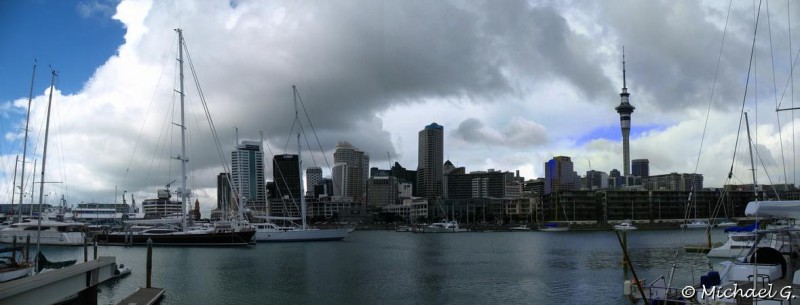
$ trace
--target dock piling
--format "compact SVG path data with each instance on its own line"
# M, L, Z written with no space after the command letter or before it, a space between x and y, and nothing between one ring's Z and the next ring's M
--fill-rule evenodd
M147 248L146 269L146 288L153 288L151 287L152 265L152 249L153 243L152 239L148 238L147 243Z
M84 258L84 262L88 262L88 251L87 240L84 236L83 242Z
M96 260L97 260L98 254L98 246L96 238L94 241L93 239L93 259Z

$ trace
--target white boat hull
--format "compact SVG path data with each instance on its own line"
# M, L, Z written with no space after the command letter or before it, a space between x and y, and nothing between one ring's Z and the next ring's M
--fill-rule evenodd
M426 227L423 230L424 233L454 233L465 232L469 231L467 229L455 228Z
M543 228L540 228L539 231L550 232L561 232L568 231L569 229L569 227L547 227Z
M28 267L24 267L0 271L0 282L4 282L16 279L21 278L30 274L34 267L29 265Z
M41 231L39 235L40 237L40 244L45 245L65 245L74 246L83 245L85 236L83 232L68 232L46 231ZM30 243L36 243L37 239L37 231L27 230L15 230L11 228L0 230L0 243L4 243L9 244L13 243L15 236L17 239L17 244L24 244L28 236L30 236Z
M256 230L255 239L258 242L277 242L310 241L332 241L341 240L345 238L351 230L351 228L338 228L334 229L299 229L287 230L259 229Z

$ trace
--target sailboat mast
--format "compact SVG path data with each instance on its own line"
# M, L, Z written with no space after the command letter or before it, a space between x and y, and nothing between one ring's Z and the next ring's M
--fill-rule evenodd
M754 162L752 149L750 132L748 114L747 112L744 113L745 116L745 120L748 139L748 145L750 156L751 167L753 180L754 195L756 200L758 200L758 193L756 175L756 169L754 165Z
M33 88L35 76L36 66L36 61L34 62L32 76L28 104L28 105L24 135L23 154L21 172L20 195L20 212L18 217L18 221L21 222L22 220L22 216L21 212L24 190L24 180L26 157L27 149L28 127L29 127L30 111L32 100Z
M11 217L13 221L14 214L13 214L15 191L16 187L15 182L16 184L17 164L19 161L19 155L17 155L15 161L14 177L12 181L12 185L11 204L10 211L12 216Z
M37 253L39 252L40 244L40 238L42 215L42 209L44 192L43 192L45 172L46 166L46 159L48 144L49 125L52 100L54 88L54 81L57 74L55 70L51 70L51 81L49 97L47 109L46 121L45 130L43 152L42 156L43 160L42 161L40 181L39 208L39 214L37 226L37 238L36 242L37 246Z
M181 156L178 158L181 162L181 177L182 187L180 192L182 209L182 227L183 231L187 231L187 210L186 171L186 162L189 162L186 158L185 121L184 98L184 82L183 59L183 40L182 29L178 29L174 30L178 33L179 70L180 86L181 121L180 125L181 131Z
M302 226L304 230L307 229L307 223L306 219L307 213L307 209L304 192L302 177L303 179L302 162L301 154L300 135L299 131L297 135L298 159L298 166L300 181L299 180L300 192L301 210ZM297 92L296 87L294 84L292 87L293 91L293 95L295 111L295 121L299 122L298 110L297 105Z

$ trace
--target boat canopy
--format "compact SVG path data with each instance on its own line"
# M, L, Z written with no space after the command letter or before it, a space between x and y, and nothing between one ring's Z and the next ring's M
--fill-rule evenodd
M763 217L788 218L800 219L800 200L791 200L787 201L755 201L749 202L745 210L745 216Z
M759 224L760 223L756 222L752 224L747 226L740 226L732 227L724 229L725 234L726 233L731 232L751 232L758 228Z

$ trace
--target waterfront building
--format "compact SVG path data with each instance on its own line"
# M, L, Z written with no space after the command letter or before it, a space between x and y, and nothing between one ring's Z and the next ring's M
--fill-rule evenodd
M234 188L239 193L235 194L247 201L247 205L264 205L266 202L266 194L264 170L263 158L263 154L260 141L242 141L231 154L231 175L230 179Z
M319 184L314 186L314 192L312 197L318 198L325 197L333 196L333 180L330 178L322 178Z
M612 169L609 174L609 187L614 188L619 188L623 186L623 180L620 172L616 169Z
M275 155L273 158L273 180L275 183L276 194L272 198L278 198L287 199L291 202L292 200L300 202L301 177L300 176L300 165L298 155L290 154L284 154L282 155Z
M337 196L342 197L349 192L347 191L348 185L346 182L348 179L349 174L348 167L346 162L338 162L333 165L332 172L333 196Z
M516 181L512 181L511 183L507 183L505 187L505 198L518 198L522 196L523 190L523 184Z
M407 182L401 182L403 183L398 183L398 197L401 198L411 198L413 195L412 188L413 188L411 183Z
M529 192L533 194L537 194L534 196L540 196L544 194L544 190L545 180L544 178L538 178L536 179L532 179L525 182L523 186L523 191L525 192Z
M576 179L577 174L573 170L573 164L570 157L564 156L557 156L545 163L545 185L544 194L548 194L552 192L557 192L561 190L573 190L577 189L580 183L580 179Z
M619 114L622 134L623 146L623 162L624 176L630 176L630 157L629 140L631 120L631 115L636 108L629 103L629 97L630 95L627 91L625 69L624 49L623 51L622 69L623 71L623 86L621 94L620 92L621 103L615 109Z
M632 161L632 174L633 176L644 177L648 177L649 175L649 160L647 159L635 159L633 160Z
M680 191L703 190L703 178L701 174L681 173L670 173L670 174L650 176L642 179L642 185L647 190L665 190Z
M493 172L475 171L468 174L451 173L447 175L447 194L443 195L448 199L486 198L488 197L497 198L501 198L505 197L506 176L502 173L497 171Z
M340 166L339 173L334 174L334 193L337 193L336 187L341 189L337 191L343 196L350 197L356 202L363 202L365 198L366 186L369 173L369 156L346 141L339 141L334 152L334 160L335 166Z
M315 187L321 183L323 178L322 175L322 168L314 166L316 167L308 167L306 170L306 196L313 197L317 197L317 194L315 192Z
M372 177L386 177L391 176L391 169L386 170L382 169L380 169L377 167L371 167L369 172L370 172L369 176Z
M401 204L396 204L386 205L381 208L381 211L398 215L408 222L415 222L420 219L428 219L428 212L429 208L427 199L418 197L404 198Z
M142 210L145 219L157 219L181 216L183 212L182 203L179 201L175 201L171 200L171 195L169 190L158 190L158 198L154 199L145 199L142 203Z
M384 176L373 177L368 180L367 191L367 202L369 206L375 206L379 207L391 204L396 204L398 199L398 186L397 181L394 177Z
M591 170L586 172L586 183L585 185L586 189L590 190L605 189L609 187L609 176L604 172Z
M418 196L417 193L418 189L417 184L417 171L413 170L408 170L403 167L397 162L395 162L391 169L391 176L397 178L399 183L410 183L412 186L411 191L412 189L412 196Z
M417 182L419 188L418 195L431 201L443 196L443 178L443 126L433 122L418 133L418 153Z

